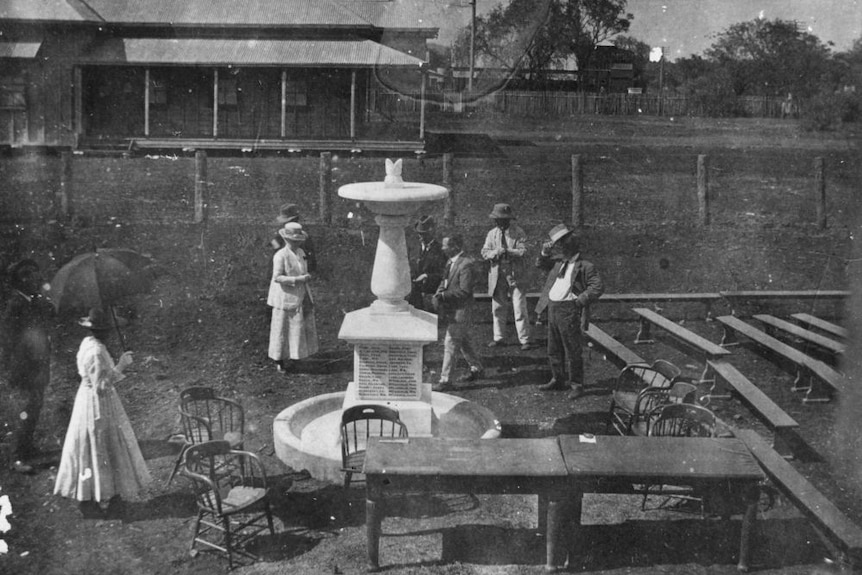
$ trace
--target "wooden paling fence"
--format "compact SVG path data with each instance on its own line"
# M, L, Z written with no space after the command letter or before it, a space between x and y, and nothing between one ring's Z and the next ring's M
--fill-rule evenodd
M702 98L690 96L661 96L650 94L603 94L580 92L550 91L498 91L477 97L461 92L430 93L425 101L426 112L459 113L466 112L500 114L516 116L567 116L589 114L628 115L699 116L734 115L754 117L781 118L783 98L751 96L719 101L714 98ZM374 112L391 117L418 112L421 106L420 94L407 94L379 91L371 101Z

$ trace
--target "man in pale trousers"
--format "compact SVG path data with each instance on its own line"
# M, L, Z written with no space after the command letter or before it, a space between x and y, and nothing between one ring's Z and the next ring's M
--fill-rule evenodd
M488 343L488 347L496 347L505 345L506 326L509 308L513 309L516 330L521 349L525 351L531 349L532 344L526 296L524 289L525 274L526 234L520 227L512 223L515 217L509 204L497 203L489 217L495 220L495 227L488 232L481 253L484 260L490 262L488 278L488 291L492 299L493 331L493 340Z

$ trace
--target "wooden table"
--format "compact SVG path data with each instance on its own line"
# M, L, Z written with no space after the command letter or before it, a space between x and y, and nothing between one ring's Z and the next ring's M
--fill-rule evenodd
M587 492L606 493L630 492L631 484L662 484L685 485L709 489L722 488L741 495L745 503L742 525L738 567L739 571L748 571L750 543L756 517L760 482L765 477L760 467L743 442L734 438L695 438L612 436L595 436L595 442L585 442L581 436L559 436L560 447L570 478L569 496L571 509L565 511L570 514L572 526L568 549L573 553L580 525L582 495Z
M414 438L399 440L372 438L368 446L364 469L367 495L366 512L368 566L371 571L379 570L379 542L386 494L395 491L423 491L435 493L535 494L539 496L539 529L546 533L546 569L553 572L558 564L556 556L564 501L568 494L568 475L557 437L534 439L460 439Z

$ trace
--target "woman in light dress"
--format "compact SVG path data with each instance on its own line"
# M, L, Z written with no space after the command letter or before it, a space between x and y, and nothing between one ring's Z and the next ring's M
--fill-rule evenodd
M282 373L290 370L292 361L302 359L317 352L318 346L313 300L309 285L310 277L304 252L301 247L307 236L299 223L289 221L278 232L285 241L285 245L273 255L273 272L268 297L267 304L273 308L272 313L268 355L274 360L277 368Z
M151 479L129 419L123 407L114 385L125 377L123 372L134 361L131 352L124 352L115 365L105 345L111 331L111 324L104 310L94 308L79 324L90 329L91 334L82 341L77 356L77 366L81 381L75 400L69 425L66 435L55 485L54 493L80 502L82 512L87 516L99 515L119 503L121 498L136 498Z

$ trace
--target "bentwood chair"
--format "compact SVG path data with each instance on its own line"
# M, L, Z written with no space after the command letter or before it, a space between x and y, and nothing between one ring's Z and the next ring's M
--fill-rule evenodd
M656 397L644 396L644 390L651 390L668 389L677 381L682 380L681 370L671 363L665 360L660 359L650 364L631 364L622 369L616 380L609 409L609 421L614 430L621 435L630 435L638 415L648 413L645 409L653 408L661 403L660 398ZM639 408L640 402L646 402L645 407Z
M209 387L197 386L185 389L180 394L179 408L183 429L185 442L168 480L170 485L181 464L184 453L190 446L207 441L222 440L228 441L232 449L243 449L244 435L244 411L239 403L216 395L215 390Z
M345 474L344 483L344 490L349 489L353 473L362 473L368 441L370 437L408 438L408 428L401 422L398 410L374 404L351 406L343 412L341 424L341 438L342 470Z
M205 441L191 446L185 452L180 474L192 483L198 509L190 551L195 555L197 546L227 554L229 570L233 568L237 555L253 562L259 558L246 547L258 535L268 529L271 535L275 534L265 470L257 456L248 452L232 449L229 441Z
M657 408L657 413L650 417L649 436L698 437L717 437L717 420L713 412L704 407L691 403L678 402L680 403L667 403ZM706 509L705 494L696 493L693 489L686 487L659 485L643 485L643 492L642 509L646 509L648 497L652 495L665 497L656 507L665 509L671 501L676 500L697 502L701 516L705 516ZM694 400L696 389L682 396L683 399Z

